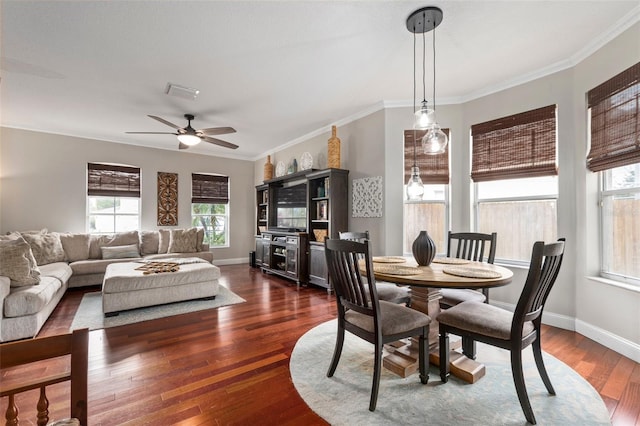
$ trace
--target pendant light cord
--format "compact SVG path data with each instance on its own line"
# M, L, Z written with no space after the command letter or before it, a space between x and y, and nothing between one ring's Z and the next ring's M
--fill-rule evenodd
M415 55L416 47L416 43L415 26L414 24L413 39L413 97L413 110L415 114L416 108L416 75L415 71L416 65L416 53ZM413 167L417 166L416 165L416 131L414 127L413 134Z
M426 47L425 32L427 22L426 13L423 12L423 29L422 33L423 37L423 58L422 56L423 62L422 66L423 72L423 102L426 102L426 87L425 89L426 83L426 65L425 67L426 59Z
M436 103L435 99L436 97L435 93L436 85L436 43L435 38L436 28L436 24L434 20L433 35L432 37L433 41L433 105L432 107L435 114L436 107Z

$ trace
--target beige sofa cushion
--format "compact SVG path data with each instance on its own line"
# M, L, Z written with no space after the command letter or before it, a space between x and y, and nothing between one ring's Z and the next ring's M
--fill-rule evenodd
M190 253L169 253L157 254L149 255L144 257L145 260L161 260L175 258L183 258L196 257L205 260L210 263L213 261L213 253L209 251L200 251L202 252Z
M62 285L59 279L53 277L43 276L41 279L40 284L21 287L12 289L10 293L4 300L4 317L17 317L34 314L40 312L53 298Z
M31 247L33 254L38 265L45 265L51 263L65 261L65 254L58 232L45 233L47 234L38 233L34 234L30 233L26 233L20 234Z
M102 259L110 259L133 258L139 258L140 256L137 244L129 244L131 245L115 246L109 247L109 246L101 248L102 254Z
M89 259L90 235L85 233L60 233L60 240L62 244L65 255L65 260L72 262L80 260L84 260Z
M178 229L172 229L170 232L170 238L169 242L168 253L193 253L197 252L197 228L189 228L184 230Z
M141 231L140 236L141 243L140 246L140 251L142 255L153 254L158 253L160 235L158 231Z
M108 259L104 260L100 259L93 259L81 261L74 262L69 265L73 271L73 275L98 274L104 274L105 270L108 265L113 263L130 262L134 262L142 259L128 258L123 259Z
M160 229L159 231L158 229L159 237L159 245L157 253L161 254L163 253L167 253L170 239L170 230L166 229Z
M21 236L15 239L4 239L0 240L0 275L10 278L10 287L30 286L38 284L40 280L40 271L37 265L30 246Z
M101 247L106 247L121 246L134 244L139 245L139 238L138 231L130 231L128 232L122 232L111 235L90 235L90 246L89 259L101 259L102 257Z
M67 283L71 276L73 271L71 267L65 262L57 262L55 263L48 264L39 267L41 276L46 277L44 276L56 278L63 283Z
M204 228L198 228L197 230L196 247L197 251L202 251L203 249L203 245L205 232Z

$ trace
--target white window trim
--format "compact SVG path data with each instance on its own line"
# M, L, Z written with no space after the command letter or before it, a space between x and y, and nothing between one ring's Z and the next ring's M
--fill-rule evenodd
M93 198L107 198L106 196L90 195L86 195L86 206L85 225L86 233L93 235L112 235L112 233L95 232L91 232L90 225L90 216L108 216L113 218L114 222L114 233L121 232L127 232L125 231L117 231L115 225L115 216L137 216L137 230L139 231L141 228L141 219L142 203L142 199L137 197L128 197L110 196L110 198L132 198L138 200L138 213L135 214L131 213L121 213L116 215L115 212L111 214L107 214L93 213L90 212L90 200Z
M190 215L192 219L198 216L226 216L225 239L225 245L214 245L216 246L209 245L209 250L216 249L222 249L231 247L230 242L230 236L229 238L231 223L230 202L226 204L226 215L216 214L211 214L203 215L205 214L193 215L193 204L222 204L220 203L190 203L191 207Z

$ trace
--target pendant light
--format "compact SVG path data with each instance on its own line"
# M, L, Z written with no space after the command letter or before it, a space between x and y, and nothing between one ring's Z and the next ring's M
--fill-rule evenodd
M424 193L424 188L423 183L420 177L420 172L416 162L416 132L415 125L414 123L413 140L413 164L411 170L411 175L406 187L407 199L413 201L422 200ZM416 41L415 30L414 33L414 51L413 72L414 76L413 83L413 108L415 112L415 98L415 51ZM418 118L418 113L416 113L416 117ZM426 100L423 104L426 104Z
M441 8L430 6L416 10L406 20L407 29L414 34L414 64L415 62L415 33L423 33L423 100L421 109L415 112L414 129L427 131L422 139L421 143L423 150L426 154L438 154L444 152L449 139L437 123L435 116L435 28L442 22L443 14ZM425 38L425 33L433 30L433 109L429 108L426 101L425 80L426 45ZM414 86L415 84L415 64L414 66Z

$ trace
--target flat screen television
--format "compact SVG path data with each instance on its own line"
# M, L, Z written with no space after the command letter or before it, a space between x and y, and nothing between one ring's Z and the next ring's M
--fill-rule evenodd
M277 229L285 230L295 232L305 232L307 225L307 209L306 205L307 193L307 186L305 182L299 184L283 187L275 188L275 203L276 221L275 225Z

